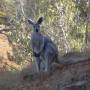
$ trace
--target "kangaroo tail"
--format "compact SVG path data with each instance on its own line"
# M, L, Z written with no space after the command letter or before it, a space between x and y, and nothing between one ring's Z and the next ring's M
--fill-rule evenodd
M68 56L56 57L56 63L66 65L74 64L87 61L90 61L90 55L72 55Z

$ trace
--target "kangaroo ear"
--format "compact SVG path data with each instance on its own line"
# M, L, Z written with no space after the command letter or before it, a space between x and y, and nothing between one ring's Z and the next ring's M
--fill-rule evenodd
M34 22L30 19L28 19L29 24L32 24L33 26Z
M41 24L43 20L43 17L40 17L37 22L39 24Z

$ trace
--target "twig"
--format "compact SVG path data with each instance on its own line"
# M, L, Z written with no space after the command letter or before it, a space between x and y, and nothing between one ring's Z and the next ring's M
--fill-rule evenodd
M7 29L4 29L0 30L0 33L4 32L2 31L8 32L9 31L16 30L16 27L15 29L13 28L9 29L11 28Z

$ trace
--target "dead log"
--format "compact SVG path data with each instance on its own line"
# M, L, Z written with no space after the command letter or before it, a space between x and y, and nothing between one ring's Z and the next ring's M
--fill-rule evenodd
M82 62L86 62L86 61L90 60L90 52L84 52L86 53L82 52L72 52L68 53L60 57L59 58L59 63L62 64L67 65L74 64Z

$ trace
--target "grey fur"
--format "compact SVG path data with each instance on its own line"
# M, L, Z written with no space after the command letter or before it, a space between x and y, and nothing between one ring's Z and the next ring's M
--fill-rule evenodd
M40 24L42 23L43 19L41 16L38 21L36 23L29 19L28 22L32 25L34 29L31 35L32 48L33 54L36 60L36 64L37 70L38 72L42 70L47 71L49 71L51 69L52 63L56 60L57 60L58 55L58 51L56 46L49 37L45 36L46 35L41 34L40 29Z

